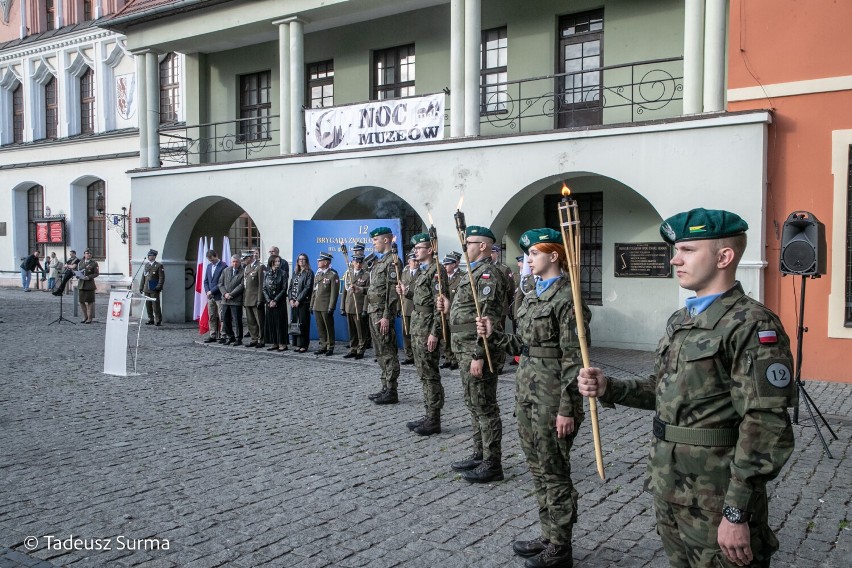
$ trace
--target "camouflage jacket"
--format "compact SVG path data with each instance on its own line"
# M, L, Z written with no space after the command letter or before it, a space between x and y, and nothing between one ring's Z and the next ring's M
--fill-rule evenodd
M539 297L534 293L527 295L518 310L518 335L511 335L498 332L497 344L511 355L522 354L516 374L517 402L559 408L559 415L573 418L579 423L583 418L583 400L578 390L576 378L582 365L571 287L567 277L563 276L553 284ZM591 313L584 303L584 320L587 327L591 317Z
M489 316L492 322L502 322L506 305L506 297L507 285L505 275L493 265L490 256L479 261L462 276L450 309L448 325L450 325L453 339L453 352L467 351L478 358L484 357L484 348L476 333L475 322L477 316L476 307L470 284L473 280L482 316ZM493 339L489 339L489 343L493 343Z
M342 303L342 308L346 314L357 315L366 311L366 294L370 281L369 274L364 268L356 272L351 268L344 273L344 283Z
M436 308L436 299L440 289L447 290L446 274L442 267L439 271L437 263L432 262L426 270L419 270L415 279L408 288L405 296L412 300L413 309L409 325L411 335L424 336L433 335L441 338L441 317ZM438 280L439 276L441 280L440 286Z
M656 410L659 419L668 424L691 429L731 429L736 438L735 446L709 446L670 442L653 437L645 489L668 502L719 512L725 504L751 512L758 495L765 492L765 483L776 477L792 453L794 445L793 432L786 408L797 403L796 386L791 376L792 362L789 340L777 316L761 304L745 295L738 283L693 319L683 308L670 317L666 331L658 346L654 374L646 379L610 379L602 402Z
M399 297L396 291L397 274L394 260L398 260L394 254L388 252L380 259L374 257L367 265L370 276L370 282L367 294L367 313L377 313L382 318L392 320L399 314Z

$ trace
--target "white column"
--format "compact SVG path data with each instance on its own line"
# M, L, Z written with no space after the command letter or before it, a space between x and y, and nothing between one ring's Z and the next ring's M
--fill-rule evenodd
M451 0L450 77L450 136L456 138L464 135L464 74L465 70L464 51L464 0Z
M704 20L705 0L686 0L685 6L683 80L683 115L701 114L703 107L703 85L704 27Z
M305 77L303 20L293 18L290 23L290 93L291 149L292 153L305 153L305 136L304 132L305 122L303 106L305 99Z
M149 51L145 55L145 64L147 111L146 119L148 134L147 142L148 150L148 162L147 167L152 168L160 167L159 148L159 136L158 132L159 124L159 75L158 54Z
M705 15L705 25L703 107L704 112L716 112L724 110L725 49L727 4L727 0L706 0Z
M94 16L93 14L94 19L99 19L102 15L103 12L102 7L102 0L97 0L94 10Z
M22 39L28 35L27 28L27 6L30 5L26 2L20 2L20 39Z
M57 0L55 3L55 25L56 29L63 28L65 24L64 11L64 0Z
M465 15L464 28L465 32L464 45L464 63L465 73L464 82L465 86L464 93L464 121L465 127L464 132L465 136L478 136L480 131L480 54L481 32L481 5L480 0L465 0Z
M291 133L290 110L290 33L289 20L272 21L272 25L277 25L279 34L279 117L279 153L283 155L291 153L290 139Z
M136 92L134 95L136 98L138 111L136 115L137 125L139 130L140 168L148 168L148 132L147 113L148 109L146 92L146 71L145 67L146 59L146 54L143 52L134 54L136 66Z

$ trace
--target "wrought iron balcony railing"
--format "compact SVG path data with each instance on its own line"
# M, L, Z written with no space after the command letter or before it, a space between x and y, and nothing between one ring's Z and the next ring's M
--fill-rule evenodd
M160 158L163 163L191 164L196 163L212 163L225 161L246 160L276 154L278 147L279 115L269 115L258 117L195 125L183 125L163 126L159 129L160 143Z

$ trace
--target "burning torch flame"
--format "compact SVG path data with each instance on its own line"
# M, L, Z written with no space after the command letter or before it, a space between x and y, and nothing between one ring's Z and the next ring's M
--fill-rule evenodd
M571 195L571 191L564 181L561 189L561 193L563 197L567 197Z
M464 195L462 194L458 203L457 208L458 211L461 211L462 205L463 205Z

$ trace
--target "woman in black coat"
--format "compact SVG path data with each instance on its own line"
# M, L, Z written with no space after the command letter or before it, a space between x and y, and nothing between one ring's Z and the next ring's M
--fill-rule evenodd
M301 335L292 335L292 343L296 348L296 352L303 353L307 351L310 339L309 335L310 331L310 302L313 290L314 274L310 266L308 256L302 252L297 259L289 289L289 298L291 309L291 322L299 322Z
M269 259L268 268L264 275L263 290L265 309L265 337L267 342L273 344L266 350L271 351L286 351L288 346L286 306L288 284L286 274L281 268L281 258L277 255L272 255Z

